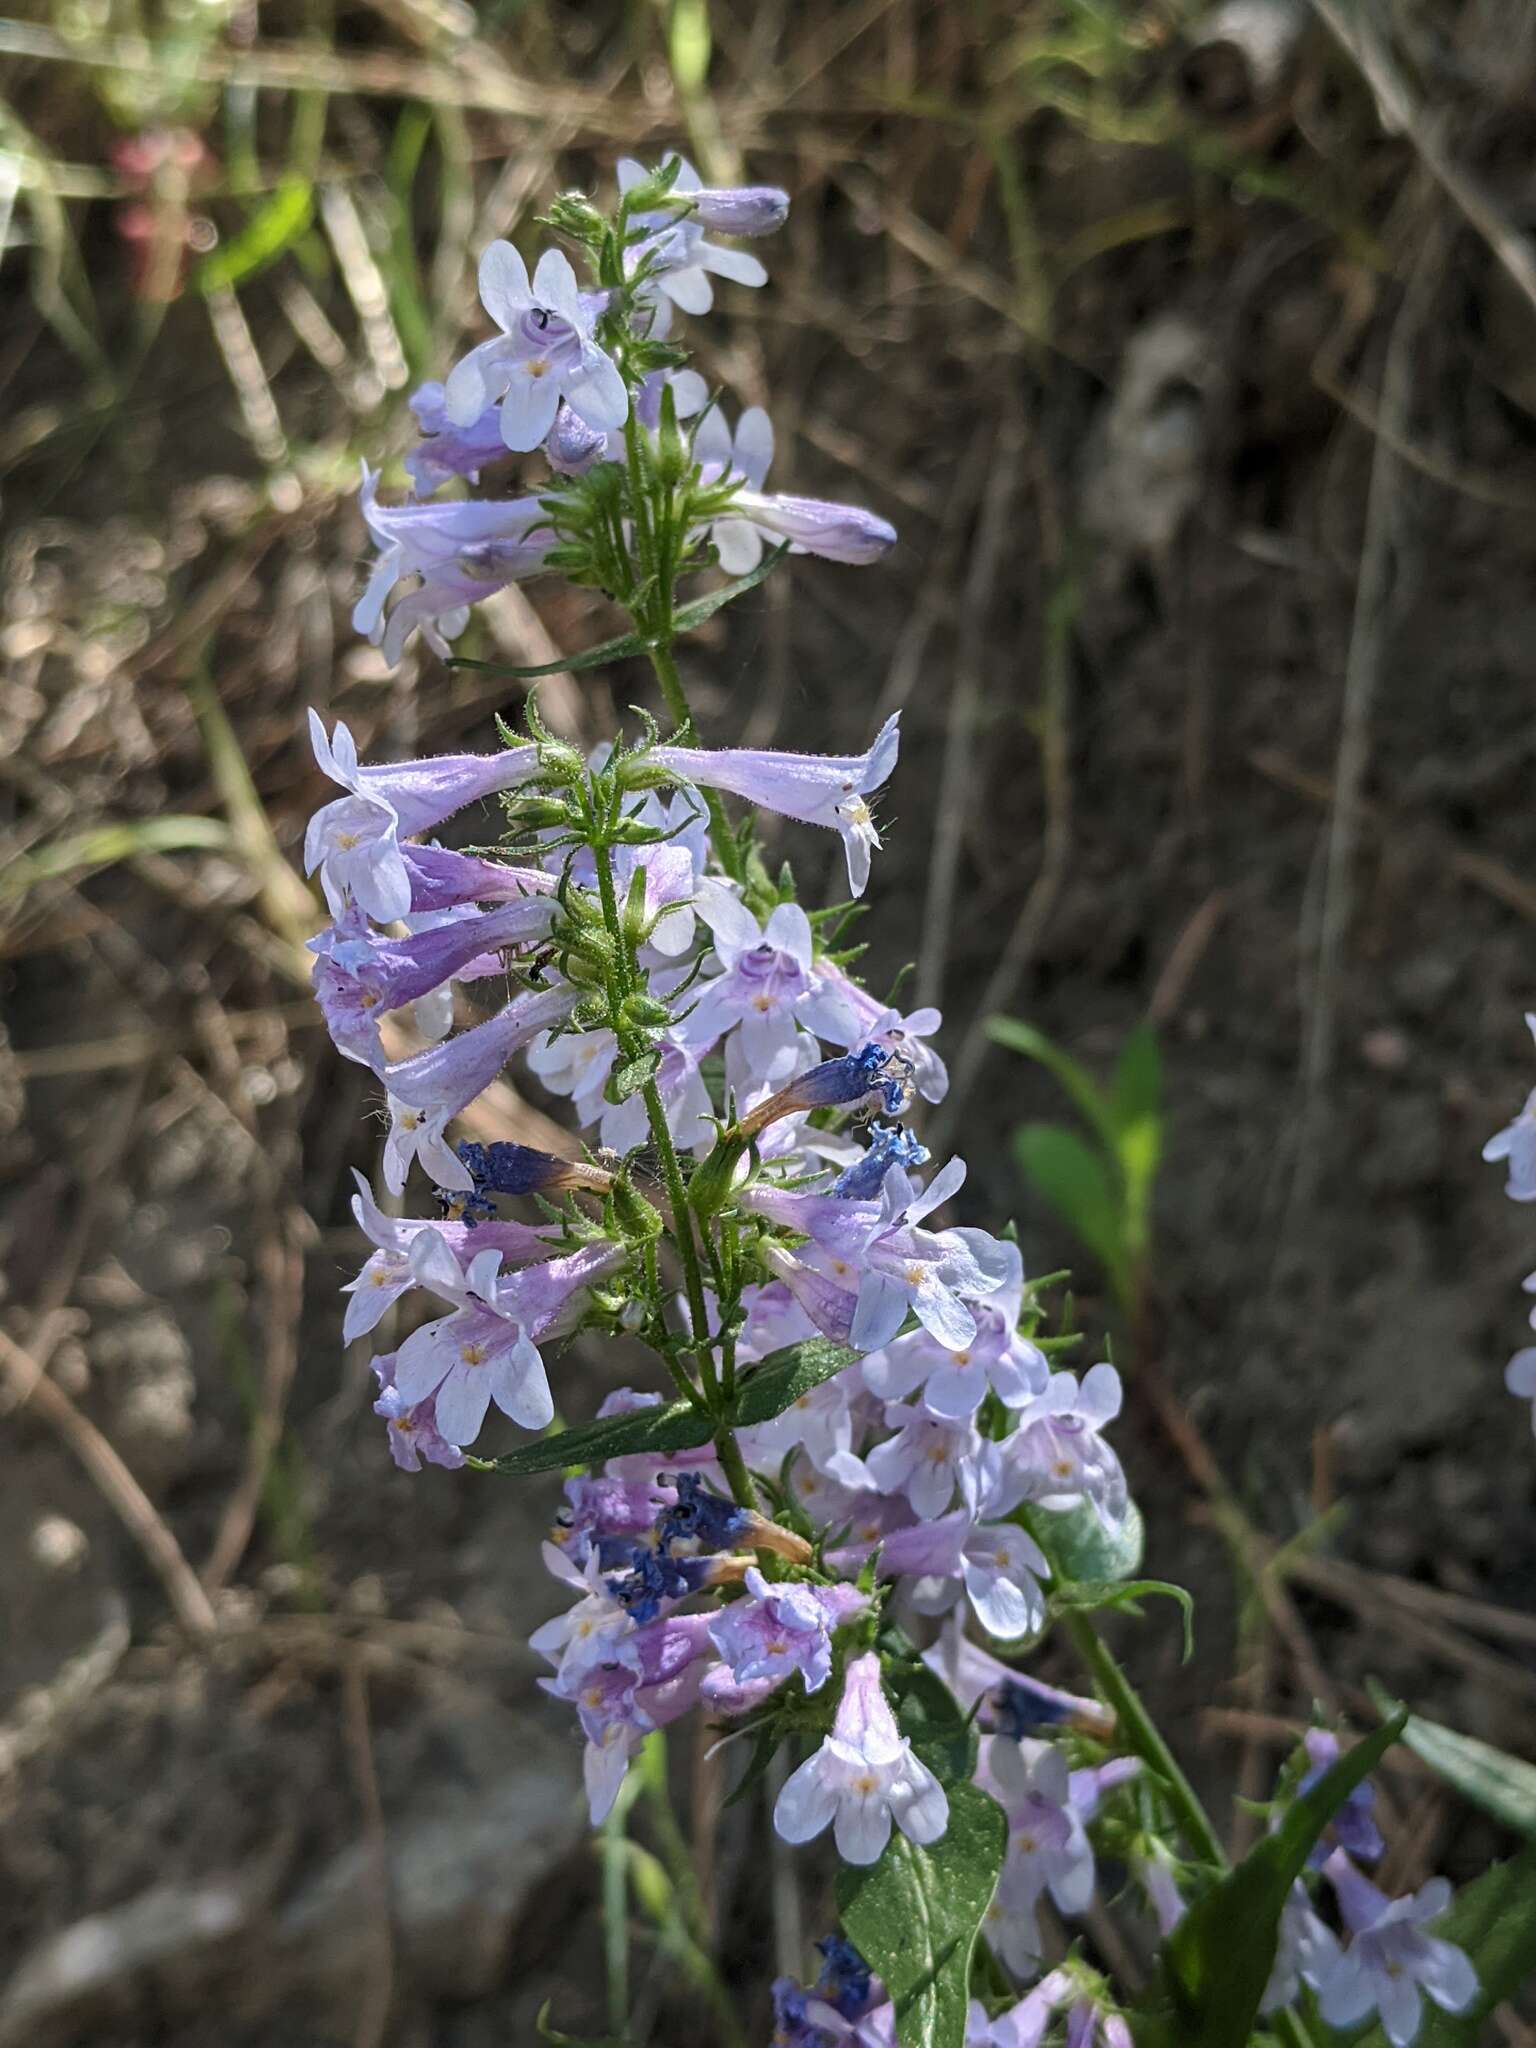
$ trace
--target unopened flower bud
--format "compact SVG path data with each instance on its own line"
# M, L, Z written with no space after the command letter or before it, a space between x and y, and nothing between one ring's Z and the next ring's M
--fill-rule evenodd
M562 402L544 445L546 459L557 473L569 476L582 475L598 461L606 450L607 438L605 433L588 425L567 403Z
M780 230L787 220L790 206L789 196L782 189L769 187L714 188L705 187L688 194L693 203L693 216L706 230L748 237L764 235Z
M573 821L569 807L563 800L552 797L529 796L518 799L515 805L509 807L515 826L524 829L542 829L570 825Z
M617 1180L612 1186L613 1214L628 1238L641 1242L650 1242L660 1236L663 1226L663 1219L658 1211L626 1182Z
M881 560L897 542L894 526L865 508L788 495L739 490L732 504L732 514L791 543L791 551L807 553L847 565L864 566Z
M665 1028L671 1022L671 1014L666 1004L647 994L635 994L626 998L621 1006L620 1017L625 1024L637 1031Z

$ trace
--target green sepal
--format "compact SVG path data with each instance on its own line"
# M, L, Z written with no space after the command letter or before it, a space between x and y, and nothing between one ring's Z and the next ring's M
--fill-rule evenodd
M711 1216L724 1206L732 1191L737 1167L747 1148L747 1141L722 1131L713 1149L691 1174L687 1189L689 1207L700 1217Z

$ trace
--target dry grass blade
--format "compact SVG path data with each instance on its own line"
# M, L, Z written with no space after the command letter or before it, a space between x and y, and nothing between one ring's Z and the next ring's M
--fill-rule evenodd
M76 1454L160 1580L180 1624L193 1639L207 1640L217 1633L218 1621L210 1602L169 1527L112 1445L66 1394L9 1335L0 1330L0 1369L18 1405L28 1405L51 1425Z

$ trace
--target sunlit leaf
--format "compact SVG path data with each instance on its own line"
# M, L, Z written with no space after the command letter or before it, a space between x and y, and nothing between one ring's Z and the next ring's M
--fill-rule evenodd
M972 1954L1000 1872L1007 1836L1006 1818L997 1803L973 1784L958 1783L948 1787L949 1823L944 1837L928 1848L917 1847L896 1831L879 1862L867 1868L842 1867L836 1892L844 1932L883 1981L894 2004L899 2048L964 2048Z

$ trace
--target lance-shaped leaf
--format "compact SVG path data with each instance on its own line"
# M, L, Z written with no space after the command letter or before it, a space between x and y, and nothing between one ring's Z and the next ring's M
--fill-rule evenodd
M450 658L449 667L483 671L497 677L528 679L560 673L577 673L647 652L651 642L640 633L632 632L611 639L585 651L538 665L515 666L460 657ZM787 544L767 554L753 571L676 610L671 621L676 635L696 629L730 603L760 585L787 552Z
M1141 2048L1246 2048L1274 1962L1280 1915L1291 1888L1328 1821L1401 1733L1404 1718L1400 1715L1343 1755L1308 1791L1293 1802L1279 1828L1261 1842L1188 1912L1165 1946L1160 2005L1144 2011L1132 2032Z
M894 2003L899 2048L964 2048L971 1962L982 1921L993 1896L1006 1845L1007 1819L998 1804L973 1784L957 1783L948 1788L949 1822L945 1835L925 1849L896 1832L879 1861L868 1868L842 1867L836 1893L844 1932L883 1981Z
M1536 1765L1485 1742L1410 1713L1403 1730L1402 1742L1466 1799L1525 1837L1536 1840ZM1382 1688L1373 1684L1369 1687L1374 1706L1386 1717L1402 1709Z
M598 1465L616 1457L648 1452L661 1458L707 1443L715 1433L715 1423L703 1409L681 1398L661 1405L601 1419L528 1442L493 1460L467 1460L478 1469L518 1475L572 1467ZM771 1420L807 1392L855 1360L857 1353L823 1338L812 1338L774 1353L742 1376L729 1426L742 1427Z

